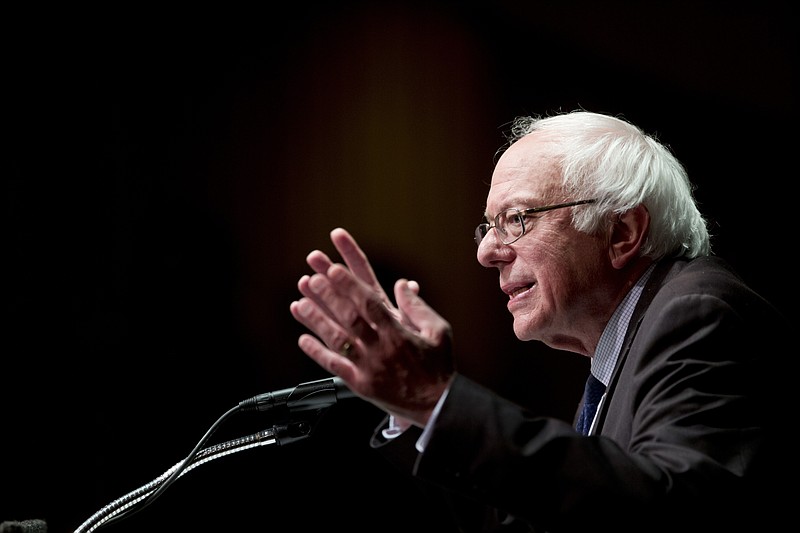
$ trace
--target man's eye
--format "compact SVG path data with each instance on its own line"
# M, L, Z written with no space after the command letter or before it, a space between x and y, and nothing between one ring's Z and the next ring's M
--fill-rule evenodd
M518 213L512 213L507 218L507 224L514 226L522 226L525 221L525 215Z

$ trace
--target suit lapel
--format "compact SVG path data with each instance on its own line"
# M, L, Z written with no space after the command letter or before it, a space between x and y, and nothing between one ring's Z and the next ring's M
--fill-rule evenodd
M592 434L599 434L604 422L610 397L613 395L621 370L625 363L633 341L637 334L645 312L649 307L655 295L672 272L678 260L663 260L658 263L644 288L631 317L621 349L605 394L598 408L593 428Z

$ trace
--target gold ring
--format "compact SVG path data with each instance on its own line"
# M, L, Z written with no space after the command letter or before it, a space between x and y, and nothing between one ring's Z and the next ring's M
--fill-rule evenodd
M353 345L349 340L344 342L339 351L339 353L343 356L347 358L349 358L352 350L353 349Z

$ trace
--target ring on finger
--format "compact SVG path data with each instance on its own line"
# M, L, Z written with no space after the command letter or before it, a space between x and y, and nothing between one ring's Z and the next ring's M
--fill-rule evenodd
M342 344L342 345L339 350L339 353L343 356L347 358L350 358L350 356L354 347L353 343L349 339Z

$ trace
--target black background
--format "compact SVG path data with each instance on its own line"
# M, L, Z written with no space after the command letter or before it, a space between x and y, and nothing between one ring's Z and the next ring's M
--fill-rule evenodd
M3 40L5 159L3 209L5 284L0 409L0 520L46 519L50 532L72 531L103 506L156 478L186 455L220 416L244 398L327 376L295 346L301 330L288 315L307 253L316 247L332 253L327 233L336 226L348 227L369 254L387 287L400 275L420 280L423 296L453 324L460 371L545 414L569 419L578 400L587 360L515 340L495 275L477 265L472 238L505 126L516 115L582 108L622 115L657 136L676 153L697 185L696 196L709 220L715 252L728 259L753 286L788 314L793 289L794 183L797 179L796 22L786 3L620 2L488 2L466 7L457 2L378 2L287 5L247 10L18 10L7 15ZM151 506L108 531L168 530L309 531L330 525L354 531L405 531L437 518L416 489L368 448L368 437L383 415L367 403L350 399L329 409L310 439L284 446L268 446L220 459L186 474ZM265 429L273 422L265 415L239 414L219 428L213 443Z

